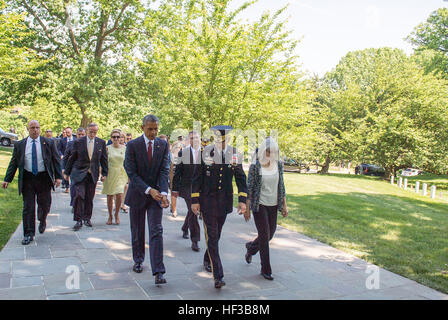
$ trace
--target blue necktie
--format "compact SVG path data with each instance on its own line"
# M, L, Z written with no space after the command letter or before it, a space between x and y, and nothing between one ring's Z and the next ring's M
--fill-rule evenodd
M32 172L35 177L38 173L37 153L36 143L34 142L36 142L33 138L32 143Z

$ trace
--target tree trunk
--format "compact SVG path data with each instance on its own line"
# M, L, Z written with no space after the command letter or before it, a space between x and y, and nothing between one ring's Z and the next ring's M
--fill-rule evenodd
M331 161L330 155L327 155L326 158L324 165L323 165L321 170L318 172L321 174L328 174L329 169Z
M84 105L77 95L74 95L73 98L75 100L79 107L82 117L81 121L80 126L81 127L87 130L87 125L91 123L93 121L87 116L86 111L86 109Z

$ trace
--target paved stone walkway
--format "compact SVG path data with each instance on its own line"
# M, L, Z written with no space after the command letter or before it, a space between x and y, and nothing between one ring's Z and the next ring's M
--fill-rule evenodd
M279 227L271 244L271 257L274 281L267 281L260 276L259 255L254 256L250 266L244 261L245 243L257 235L253 219L247 224L241 216L234 213L228 216L220 243L220 249L227 285L220 290L214 288L211 274L202 270L202 261L205 245L201 224L200 253L190 250L190 241L182 238L180 229L186 214L186 206L183 200L178 201L178 218L172 218L169 214L169 209L165 209L163 221L164 231L164 260L167 271L166 276L168 283L160 287L154 285L154 278L150 270L148 249L143 273L134 274L131 250L129 218L127 214L121 214L121 225L106 226L107 214L105 197L98 193L101 186L99 182L92 221L93 228L84 227L76 233L71 230L73 224L68 195L58 190L53 194L53 206L48 218L46 233L37 234L35 240L28 246L21 246L22 228L21 224L0 254L0 299L48 299L52 300L71 299L226 299L438 299L448 299L448 296L380 268L380 289L367 290L366 285L368 263L362 260L295 232ZM80 269L80 289L67 288L67 269L70 265Z

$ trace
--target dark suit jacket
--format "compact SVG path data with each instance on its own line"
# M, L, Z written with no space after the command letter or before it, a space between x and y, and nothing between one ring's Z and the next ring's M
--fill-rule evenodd
M101 174L106 177L108 173L108 159L105 141L97 137L95 139L94 148L91 161L89 158L87 147L87 136L86 136L74 141L70 156L67 161L65 169L65 174L71 177L74 184L82 182L90 169L92 177L95 183L98 181L99 175L99 169L101 165Z
M138 207L142 208L147 202L148 197L152 197L144 193L149 186L156 189L160 192L164 192L168 193L168 182L170 165L168 156L169 152L167 141L155 137L153 149L152 163L149 167L145 141L143 135L127 143L124 164L125 169L130 180L128 191L125 200L125 204L134 207Z
M74 141L75 140L68 142L66 147L65 150L64 155L62 161L63 168L65 168L65 167L73 149Z
M182 198L187 199L191 198L191 193L192 179L194 171L197 166L193 162L193 154L190 146L179 151L178 156L178 163L176 163L175 171L173 179L173 185L172 190L177 191ZM200 165L200 159L198 159L199 163ZM198 154L201 156L201 153Z
M53 191L54 189L54 183L55 179L62 179L61 163L58 152L54 141L42 136L40 137L41 145L42 155L46 171L51 178ZM12 182L12 181L18 168L19 169L18 186L19 195L21 194L23 189L23 177L25 162L25 152L27 137L14 144L14 151L7 170L4 181L8 182Z
M67 146L68 140L67 142L67 137L63 137L65 138L62 138L57 146L59 153L60 156L62 156L66 153L65 152ZM73 134L73 141L76 140L76 135Z

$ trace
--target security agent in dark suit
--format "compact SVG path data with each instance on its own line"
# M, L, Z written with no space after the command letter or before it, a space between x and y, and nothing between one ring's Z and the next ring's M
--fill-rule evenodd
M104 181L108 173L108 160L106 146L106 142L96 136L98 131L98 124L92 123L87 126L87 136L74 141L73 147L64 172L64 177L67 181L71 177L75 188L74 207L74 220L76 223L73 229L77 231L81 228L83 224L92 228L91 220L93 208L93 201L95 194L96 186L99 176L99 171L101 166L101 181Z
M46 218L51 206L51 190L54 189L54 185L58 186L61 184L62 176L60 160L58 154L54 141L40 136L40 126L38 121L32 120L27 127L30 136L15 144L13 154L8 167L2 187L6 189L13 180L15 173L19 169L18 193L23 195L23 225L24 237L22 244L27 245L34 239L35 233L35 214L36 198L38 207L39 232L44 233L46 226Z
M63 137L60 141L57 146L59 153L60 159L62 160L65 153L66 148L69 142L71 142L75 140L76 139L76 135L72 134L72 129L71 127L67 127L63 129L66 133L66 137ZM66 188L65 192L69 192L69 184L68 180L63 179L62 186ZM62 168L64 172L64 164L62 164Z
M192 211L196 214L202 213L204 224L204 229L207 245L207 250L204 256L204 266L206 270L213 273L215 284L215 288L221 288L225 283L223 280L224 275L219 253L219 241L221 234L222 228L225 222L227 215L233 211L233 187L232 182L234 175L238 190L238 211L240 214L245 213L247 192L246 176L242 166L243 156L235 148L227 145L227 133L233 129L229 126L216 126L211 128L215 133L215 143L204 148L201 164L194 173L192 181Z
M193 173L197 165L201 163L201 142L197 132L191 131L189 134L190 146L186 147L179 151L173 179L173 187L172 195L175 197L179 196L183 198L187 204L188 212L182 227L183 235L184 239L188 239L188 230L190 230L190 236L192 244L191 247L193 251L199 251L198 241L200 241L200 229L197 216L191 211L191 186Z
M127 143L124 166L130 181L124 204L130 207L130 216L132 251L134 263L133 272L140 273L143 269L142 264L145 257L145 216L148 220L150 257L152 273L155 277L155 284L163 284L167 282L163 276L165 269L163 262L163 245L162 208L166 208L170 205L167 198L168 188L169 169L170 167L168 142L157 137L159 121L155 115L148 115L144 117L142 125L143 135Z

